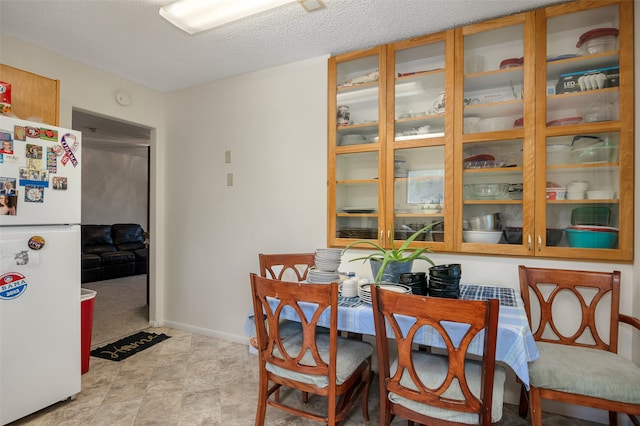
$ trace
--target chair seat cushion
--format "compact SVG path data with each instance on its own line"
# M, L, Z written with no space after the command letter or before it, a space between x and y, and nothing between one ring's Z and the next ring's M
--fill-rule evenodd
M372 355L373 349L370 343L339 337L338 338L336 383L339 385L343 383L356 371L360 364ZM322 376L299 373L289 370L267 363L265 368L269 371L279 376L306 383L309 383L321 388L328 387L328 376ZM290 355L294 356L300 353L302 345L302 333L297 333L283 341L285 349ZM325 362L329 362L329 344L330 338L329 334L316 334L316 341L321 357ZM300 363L304 365L315 365L312 356L308 353L302 358Z
M537 360L529 364L530 383L533 387L550 389L622 402L640 404L640 367L622 356L603 350L543 342L536 342L540 355Z
M419 378L428 388L435 388L443 382L448 372L448 357L424 352L414 351L412 358ZM393 393L389 393L389 401L401 405L413 411L435 418L467 424L479 424L479 415L472 413L458 412L439 408L410 400ZM500 421L502 414L504 391L504 384L507 374L502 366L496 365L495 369L492 406L492 423ZM480 396L482 363L474 360L466 360L465 365L465 370L469 387L474 395ZM463 394L455 381L443 396L454 399L462 400ZM417 387L413 382L408 372L404 371L400 382L403 386L417 391ZM397 367L397 359L390 367L391 377L395 374Z

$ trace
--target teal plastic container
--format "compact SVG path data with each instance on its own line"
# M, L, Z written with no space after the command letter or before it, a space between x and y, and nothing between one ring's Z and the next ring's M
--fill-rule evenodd
M565 229L567 240L570 247L585 248L615 248L617 242L618 234L617 232L595 231L575 229Z

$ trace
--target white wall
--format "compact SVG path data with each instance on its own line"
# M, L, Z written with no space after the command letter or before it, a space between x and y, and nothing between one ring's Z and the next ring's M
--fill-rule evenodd
M103 144L89 144L83 141L82 152L82 224L91 224L138 223L144 230L148 230L147 218L148 210L147 200L148 186L148 147L120 144L116 147L110 147Z
M243 326L249 307L249 271L258 272L258 252L310 251L326 245L326 103L327 57L315 59L212 83L170 94L167 100L167 139L175 142L167 145L167 192L184 195L167 206L168 255L171 261L167 268L167 320L173 325L244 341ZM233 173L233 186L227 186L227 173ZM231 150L231 164L225 164L225 153Z
M166 96L4 36L0 44L3 63L60 80L62 89L62 127L70 124L71 108L75 107L155 128L152 150L152 279L152 318L159 323L237 341L247 341L242 327L250 307L248 273L258 271L258 252L307 251L326 246L326 140L327 58L323 57L244 75L172 93ZM638 263L622 264L443 254L436 253L432 257L438 263L462 262L464 282L518 286L517 264L593 270L619 269L622 273L622 312L640 314L640 290L635 278ZM621 333L620 352L640 361L640 337L632 343L630 332ZM120 87L132 93L133 103L127 109L113 102L113 94ZM342 268L369 275L368 265L346 262ZM635 33L636 58L640 58L640 32ZM640 117L640 94L636 83L636 117ZM635 251L640 254L640 232L636 232ZM231 150L231 164L224 164L225 150ZM517 388L512 384L508 398L513 403ZM605 417L587 412L581 415L605 421ZM226 186L228 173L233 173L234 186ZM636 224L640 215L640 208L635 208ZM640 9L636 8L636 29ZM640 132L636 132L636 142L640 140Z

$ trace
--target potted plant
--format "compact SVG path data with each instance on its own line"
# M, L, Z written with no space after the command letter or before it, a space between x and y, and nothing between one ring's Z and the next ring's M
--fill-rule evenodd
M416 231L410 236L405 241L399 248L396 248L393 239L391 242L391 249L386 249L374 241L366 240L360 240L353 242L346 246L342 253L344 253L355 245L362 244L373 246L378 251L367 256L355 258L349 261L363 260L363 262L369 260L371 265L374 276L374 283L380 283L385 272L385 270L393 264L398 267L397 275L404 272L411 272L412 265L414 260L424 260L435 266L435 264L431 259L423 255L425 253L431 253L431 250L425 247L419 248L410 248L409 246L420 234L424 233L436 225L443 222L434 222ZM409 255L404 255L406 251ZM401 269L404 266L406 270Z

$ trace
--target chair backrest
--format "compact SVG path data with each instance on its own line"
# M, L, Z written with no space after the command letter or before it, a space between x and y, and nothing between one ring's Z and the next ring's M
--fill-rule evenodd
M372 289L372 298L380 374L380 398L387 398L388 391L416 402L448 410L477 413L482 420L480 424L490 424L495 366L495 358L499 304L499 300L477 301L440 298L398 293L380 289L373 284ZM431 389L420 381L412 359L412 348L415 336L423 326L433 327L441 336L446 346L448 361L448 373L442 384ZM482 382L480 395L476 396L470 391L465 372L465 361L470 342L484 330L484 347L482 362ZM385 321L393 332L398 352L397 368L394 375L390 377L389 349ZM454 322L462 325L460 341L456 333L449 334L445 329L444 322ZM443 397L446 392L458 385L464 397L460 400ZM409 374L417 390L406 387L401 380Z
M329 377L330 386L336 385L337 321L338 291L338 283L324 284L294 284L288 282L260 277L252 273L250 277L254 312L256 319L264 313L267 321L256 321L257 339L261 368L267 363L295 372ZM294 309L301 320L303 337L300 353L290 354L285 350L278 325L280 322L283 309ZM323 360L316 344L316 327L321 315L328 310L330 317L330 339L329 360ZM307 317L298 302L307 302L316 305L312 315ZM274 310L267 298L280 300L278 306Z
M519 265L520 289L534 339L538 341L601 349L617 353L620 287L620 271L600 272L537 268L531 268ZM577 318L572 318L569 308ZM600 329L596 324L600 318ZM609 323L602 317L608 317Z
M260 272L260 276L273 279L295 282L306 281L308 270L315 265L315 253L268 254L259 253Z

